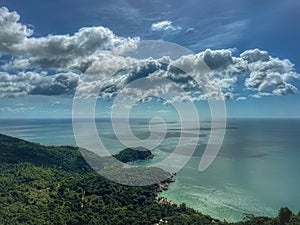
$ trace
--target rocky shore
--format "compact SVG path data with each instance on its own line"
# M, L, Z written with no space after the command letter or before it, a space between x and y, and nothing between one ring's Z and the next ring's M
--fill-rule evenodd
M168 200L167 198L159 196L159 192L160 193L164 191L168 190L170 184L174 182L175 182L175 177L176 173L172 173L174 174L170 174L170 176L166 179L162 181L159 183L158 184L156 200L160 203L167 204L175 205L177 204L172 201L173 200Z
M168 190L170 183L175 182L175 178L174 178L176 174L170 174L170 176L166 179L163 181L161 181L158 185L158 192L162 192L163 191Z

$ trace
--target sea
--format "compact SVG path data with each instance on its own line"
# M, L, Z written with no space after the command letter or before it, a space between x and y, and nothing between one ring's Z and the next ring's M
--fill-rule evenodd
M216 218L232 222L243 220L246 215L252 214L258 216L276 216L280 207L287 206L295 213L299 212L300 204L300 119L228 119L225 136L219 153L216 159L209 168L201 172L197 169L211 131L209 121L201 121L199 141L192 157L188 162L175 176L176 181L170 185L168 190L160 194L176 203L184 203L188 206ZM72 123L72 119L0 119L0 133L47 145L69 145L76 146ZM183 135L184 139L188 144L190 138L195 138L192 128L188 133L182 134L180 122L170 120L167 124L167 133L164 140L152 152L155 156L152 160L145 162L137 162L137 166L147 166L161 161L170 155L176 146L180 136ZM106 148L113 154L127 147L116 137L110 119L96 119L95 122L99 138ZM136 137L142 140L147 138L150 134L148 119L133 119L130 123L130 127Z

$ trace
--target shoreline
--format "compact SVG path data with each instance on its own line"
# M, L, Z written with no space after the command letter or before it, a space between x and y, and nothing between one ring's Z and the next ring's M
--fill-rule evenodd
M175 179L176 173L172 173L174 174L170 174L170 175L166 180L162 181L157 184L158 186L156 193L156 197L155 198L159 203L163 204L167 204L174 205L178 206L179 204L176 203L172 200L165 198L167 197L160 196L161 193L168 190L170 185L170 184L175 182Z

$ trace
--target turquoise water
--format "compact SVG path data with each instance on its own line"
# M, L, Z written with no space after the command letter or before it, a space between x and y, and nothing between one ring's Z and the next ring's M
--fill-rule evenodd
M194 155L188 163L176 176L176 182L171 185L168 191L163 192L162 195L178 203L184 202L189 206L211 216L230 221L242 220L246 213L251 213L257 215L275 216L281 206L288 206L296 213L300 208L300 162L300 120L292 119L287 120L279 119L241 119L237 120L229 120L223 145L217 158L211 166L203 172L199 172L197 168L206 142L209 136L209 129L203 129L197 149ZM45 120L41 119L31 120L0 120L0 132L6 134L49 145L76 145L73 133L71 120L65 119L57 119ZM168 156L176 145L180 134L179 125L175 123L168 123L169 131L167 137L159 147L153 151L155 158L150 162L141 164L152 164L158 162ZM97 120L97 127L103 143L113 153L120 151L125 147L116 139L109 120ZM137 120L132 123L132 129L138 137L145 138L149 135L148 124L141 120ZM187 142L194 136L186 132L185 137ZM209 128L209 123L202 123L201 127Z

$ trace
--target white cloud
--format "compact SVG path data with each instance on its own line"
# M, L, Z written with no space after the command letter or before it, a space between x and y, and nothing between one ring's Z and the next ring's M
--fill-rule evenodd
M20 113L29 112L35 109L35 107L31 107L19 106L14 106L16 107L10 106L6 106L4 107L0 107L0 112L11 113Z
M235 100L239 101L246 100L248 98L241 96L243 97L239 97Z
M89 64L100 51L111 51L116 54L120 54L124 52L135 48L139 40L138 38L124 38L116 36L112 31L107 28L101 27L84 27L80 29L72 35L50 35L38 38L32 37L33 31L25 26L18 22L21 17L15 12L9 12L8 9L3 7L4 8L0 8L0 51L10 54L15 55L17 58L2 67L7 70L11 68L18 69L32 67L50 69L77 69L84 71Z
M242 74L246 72L247 68L247 64L242 58L234 57L232 55L232 49L229 49L213 50L208 49L198 54L201 59L206 63L211 70L224 76L231 76Z
M33 95L49 95L74 94L76 87L79 94L85 96L101 96L111 98L115 96L127 85L144 77L147 82L137 87L131 87L128 93L145 98L149 96L168 94L174 100L185 101L188 94L192 100L215 99L228 99L240 95L235 93L235 87L240 77L244 78L244 84L247 89L255 93L248 95L254 97L260 97L270 95L284 95L296 93L297 89L292 83L295 79L299 79L299 74L295 71L294 66L289 60L271 57L268 52L257 49L248 50L235 57L232 49L208 50L195 54L185 55L173 61L167 56L157 59L141 59L121 56L121 54L136 48L139 42L139 38L131 38L117 37L109 28L99 27L83 27L73 34L57 35L50 35L43 37L33 37L33 31L19 22L20 16L15 12L11 12L3 6L0 10L0 52L10 54L13 58L7 60L2 67L3 72L0 71L0 97L8 96ZM152 31L176 31L182 28L173 26L171 21L162 21L152 24ZM50 76L47 72L31 72L52 69L56 71L64 71ZM13 74L8 74L9 68L18 71ZM167 79L170 81L160 83L161 79ZM243 100L244 97L237 97L237 100ZM77 73L70 72L76 70Z
M104 53L94 58L79 82L79 75L72 73L62 73L50 76L45 73L23 72L13 75L1 72L0 77L0 87L2 87L1 96L16 96L28 94L50 95L69 94L74 93L76 86L78 95L87 97L94 96L100 96L110 98L114 97L125 87L132 82L142 78L148 79L149 83L161 79L168 79L170 83L175 83L178 87L166 83L162 86L161 84L148 87L148 83L144 83L137 87L131 87L129 94L136 97L147 98L147 96L158 96L173 93L173 100L186 101L188 94L192 100L217 99L230 99L235 97L234 88L239 76L249 74L245 81L246 88L259 92L250 96L254 97L258 97L270 95L282 95L291 94L297 92L297 88L289 82L300 77L294 70L293 64L286 60L282 60L268 56L269 61L261 61L261 57L257 57L247 54L252 59L248 61L242 58L246 55L241 53L242 57L233 57L231 50L206 50L197 54L186 55L174 61L169 58L165 57L158 59L139 59L128 57L117 56L109 52ZM257 55L258 51L252 51ZM255 62L254 58L259 60ZM174 93L177 92L177 97Z
M161 21L156 23L154 23L151 25L151 29L154 31L165 31L169 30L173 31L180 30L183 28L179 26L174 26L172 25L172 21L166 20L165 21Z
M239 76L247 74L249 75L245 80L245 85L248 89L262 93L268 93L268 95L282 95L291 94L297 92L297 88L289 82L300 77L294 70L294 66L287 60L276 59L269 56L269 61L254 61L255 56L250 55L251 61L242 57L233 57L231 50L206 50L197 54L186 55L174 61L169 58L164 57L159 59L139 59L128 57L117 56L109 52L104 53L94 57L78 84L79 75L72 73L63 73L52 76L30 72L11 75L7 73L2 73L0 77L0 87L2 87L2 96L15 96L27 94L56 95L67 93L73 93L78 83L77 91L80 96L101 96L111 98L115 96L125 87L132 82L141 78L146 78L151 80L160 79L166 79L177 84L185 93L172 96L174 100L186 101L186 94L189 94L192 100L215 99L229 99L234 98L234 88ZM153 96L165 94L169 92L180 92L176 87L171 85L164 87L158 85L145 90L146 84L141 88L131 88L131 94L140 95L141 99L151 95ZM257 97L266 96L266 94L253 94L252 97ZM254 51L256 57L258 51ZM258 57L255 59L262 59Z
M250 97L255 98L261 98L267 96L271 96L272 94L271 93L263 92L258 92L258 93L250 95Z
M50 76L49 76L44 72L39 73L33 72L20 72L16 74L9 74L5 72L0 72L0 97L13 97L27 95L29 94L34 95L53 95L70 94L74 93L78 80L78 75L71 72L65 73L60 73Z
M133 39L129 38L120 38L114 35L109 29L102 27L86 27L81 29L73 35L50 35L45 37L35 38L27 38L22 43L14 45L9 49L11 53L18 56L16 59L3 66L4 69L8 69L13 68L18 69L33 67L48 69L48 68L55 69L77 69L83 72L95 58L99 54L108 50L113 52L115 54L121 54L124 52L135 48L139 40L136 38Z
M158 110L158 113L165 114L170 113L170 110Z
M231 87L238 79L235 77L222 76L216 77L203 61L203 52L195 55L186 55L174 61L164 57L159 59L146 59L140 60L131 58L107 56L95 61L87 71L84 78L79 84L77 91L78 95L86 97L95 96L103 96L108 97L115 96L129 84L134 81L138 81L139 85L130 87L125 94L134 98L140 97L141 99L145 99L150 96L163 96L167 94L173 97L169 100L186 101L189 94L191 100L216 99L224 99L233 98L233 94L229 92ZM138 80L143 78L146 80L140 81Z
M245 60L249 63L251 63L259 61L263 62L268 61L270 60L270 56L269 56L267 51L262 51L258 49L254 49L252 50L248 50L244 52L240 55L241 58Z
M23 42L27 37L32 35L33 31L25 26L18 22L20 18L20 17L17 12L9 12L7 8L5 7L1 7L0 10L0 52L4 52L9 51L9 50L13 45L18 44Z
M253 49L245 52L241 54L241 58L248 62L248 69L250 76L246 79L245 84L248 89L256 90L262 92L271 93L275 95L281 95L292 94L297 92L297 88L291 84L289 82L295 79L299 79L300 77L294 70L294 65L290 61L286 59L282 60L278 58L274 58L268 55L267 51L261 51L257 49Z

